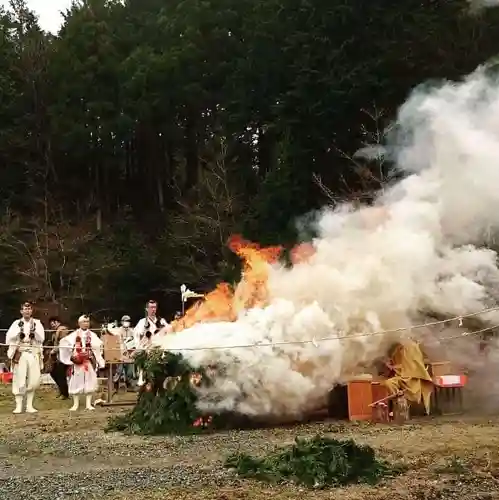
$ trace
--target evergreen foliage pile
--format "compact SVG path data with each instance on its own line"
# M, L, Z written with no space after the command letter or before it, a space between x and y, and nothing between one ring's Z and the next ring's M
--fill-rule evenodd
M317 436L312 439L296 439L294 445L289 448L270 455L264 458L255 458L246 454L231 455L226 461L225 466L234 470L242 477L253 478L272 483L290 482L312 488L322 488L342 486L354 483L363 483L374 484L383 477L401 472L401 467L393 467L384 462L377 459L374 450L368 445L358 445L352 440L339 440Z
M211 383L205 369L195 369L179 354L157 350L142 352L137 355L136 362L137 369L143 370L146 383L139 394L136 405L129 413L110 418L107 431L120 431L135 434L151 435L199 433L214 427L220 421L220 417L213 418L202 414L196 407L198 397L196 388Z

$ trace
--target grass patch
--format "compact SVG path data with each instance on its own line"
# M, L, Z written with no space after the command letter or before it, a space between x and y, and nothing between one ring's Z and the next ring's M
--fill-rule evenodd
M310 488L322 489L328 487L344 486L349 484L358 483L376 484L383 476L399 474L402 469L398 467L392 467L376 458L373 448L367 445L359 446L352 440L339 440L317 436L312 439L296 439L294 445L283 451L269 455L264 458L255 458L246 454L238 454L230 456L225 462L225 466L234 469L241 476L247 478L253 478L276 484L290 482Z

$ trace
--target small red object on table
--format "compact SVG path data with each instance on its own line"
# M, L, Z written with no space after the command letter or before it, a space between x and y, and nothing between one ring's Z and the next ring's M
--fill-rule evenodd
M435 389L432 395L432 408L436 410L437 413L444 414L456 413L462 410L463 404L463 389L467 383L467 375L443 375L433 378Z
M467 382L467 375L444 375L440 376L434 378L434 384L439 387L446 388L454 388L458 387L461 388L465 386Z

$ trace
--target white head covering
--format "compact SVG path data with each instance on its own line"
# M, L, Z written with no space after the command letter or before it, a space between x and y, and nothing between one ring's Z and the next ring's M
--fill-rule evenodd
M89 317L86 315L82 315L78 318L78 322L79 324L84 321L89 321Z

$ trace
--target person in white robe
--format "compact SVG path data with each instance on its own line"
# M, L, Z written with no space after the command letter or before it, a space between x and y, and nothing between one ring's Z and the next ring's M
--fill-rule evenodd
M68 392L73 399L73 405L69 411L78 411L81 395L85 395L85 406L86 410L94 410L92 403L93 394L98 391L98 386L97 369L105 367L105 362L102 355L102 347L103 343L97 335L89 329L90 325L90 320L88 316L84 315L78 319L79 328L61 340L59 351L60 361L70 367L69 374Z
M43 367L42 345L45 339L45 330L40 320L32 318L33 308L31 303L27 302L21 305L21 319L14 321L8 330L6 336L6 342L8 346L7 356L11 363L11 369L13 373L12 392L15 398L15 408L13 413L17 414L22 413L24 398L26 398L26 413L36 413L37 411L33 406L35 391L39 387L41 378L41 371Z
M171 328L164 318L159 317L157 314L157 302L153 300L149 300L146 304L145 311L145 315L137 324L134 329L134 338L137 349L144 349L150 346L152 337L156 334L165 329Z
M161 334L165 331L171 331L171 326L166 321L166 320L157 316L158 303L154 300L150 300L146 303L145 312L145 317L138 322L134 329L134 336L136 351L137 352L150 349L153 344L153 339L156 335ZM141 388L145 383L144 375L142 370L140 370L137 385Z

